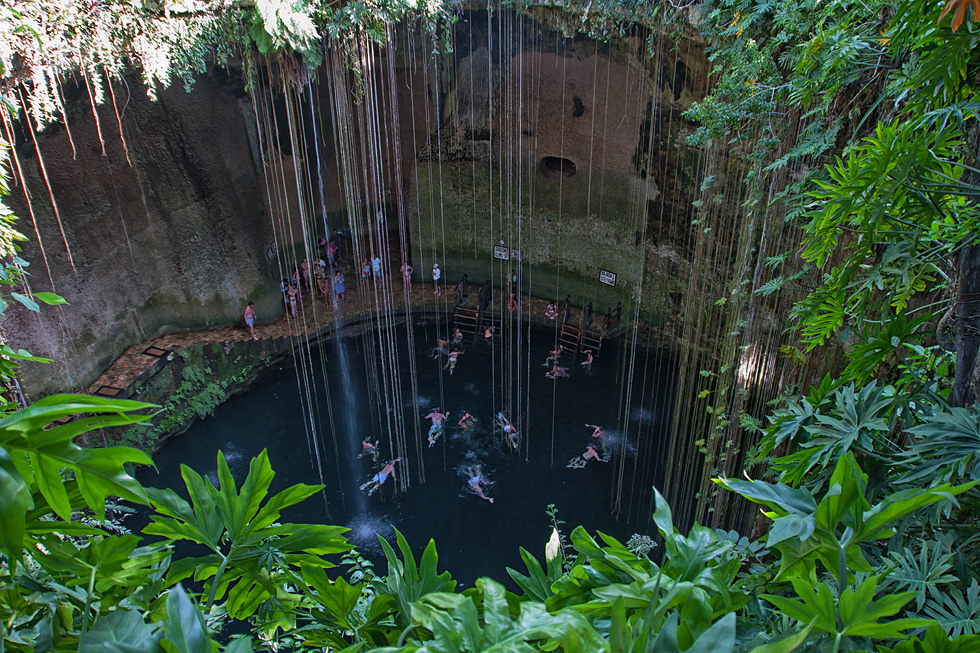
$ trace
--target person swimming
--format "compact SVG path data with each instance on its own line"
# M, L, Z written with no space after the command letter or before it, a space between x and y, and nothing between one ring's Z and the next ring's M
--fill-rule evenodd
M389 477L394 477L394 465L401 460L397 458L386 463L384 467L367 482L363 484L358 488L362 491L368 488L368 495L370 496L382 486Z
M555 365L550 372L546 372L545 377L552 379L570 377L566 368Z
M472 467L465 470L468 476L468 486L471 492L490 503L494 503L494 499L487 496L484 491L484 487L487 487L493 483L489 481L482 475L481 465L478 465L474 468Z
M425 416L426 419L430 419L432 422L428 435L429 446L431 447L437 442L439 437L442 435L444 428L443 421L449 417L449 412L443 414L437 409Z
M465 411L463 415L457 423L459 427L461 427L464 432L474 425L478 421L469 413Z
M370 437L366 437L362 442L362 452L359 457L364 457L368 456L372 457L372 460L376 462L378 457L379 449L378 450L379 440L372 443Z

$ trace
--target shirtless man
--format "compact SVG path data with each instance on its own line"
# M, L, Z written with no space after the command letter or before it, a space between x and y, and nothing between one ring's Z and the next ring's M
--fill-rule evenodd
M255 313L254 308L254 302L249 301L244 311L244 318L248 327L253 340L258 340L254 330Z
M428 441L430 447L434 445L442 433L444 428L443 421L450 416L448 411L444 414L439 411L439 409L436 409L424 417L433 421L428 434Z
M468 476L468 485L471 491L479 497L487 501L492 504L495 500L486 496L482 488L489 486L492 483L488 481L482 476L481 465L474 468L467 468L466 472Z
M389 476L394 477L394 467L395 463L400 462L400 457L387 462L380 472L376 473L371 480L361 485L358 489L363 490L368 489L368 495L370 496L384 484Z
M604 429L600 426L592 424L585 424L586 427L595 429L594 430L591 437L596 438L603 438L604 434Z
M586 358L579 364L587 369L591 369L591 366L594 360L594 358L591 350L585 350Z
M363 457L370 456L375 463L377 461L379 449L378 450L379 440L372 443L370 437L366 437L362 442L362 452L359 457Z
M484 328L484 338L486 343L491 343L495 329L495 327L491 325L485 325Z
M584 460L588 461L590 460L594 460L602 462L609 462L602 458L593 445L589 444L585 452L582 456Z
M550 352L551 355L545 360L544 366L548 366L557 365L563 351L563 347L559 344L556 348Z

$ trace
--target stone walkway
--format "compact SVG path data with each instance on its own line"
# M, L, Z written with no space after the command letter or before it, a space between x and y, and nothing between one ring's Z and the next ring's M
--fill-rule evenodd
M259 339L272 339L287 336L303 336L316 337L339 320L346 324L378 314L384 309L383 298L387 293L389 303L396 309L404 309L404 290L400 281L394 280L387 288L382 288L380 300L374 285L348 284L345 300L339 301L336 308L304 292L303 302L298 303L298 317L294 319L287 312L273 322L256 325L255 330ZM166 362L167 356L202 343L231 343L250 339L247 326L173 333L131 346L86 390L87 394L106 396L125 396L125 390L141 377L146 378ZM412 314L432 315L436 312L453 312L456 296L453 288L444 289L442 296L434 295L434 285L415 282L411 294ZM520 312L534 322L547 325L548 321L544 316L549 300L521 295ZM469 290L469 300L464 304L475 309L480 286L471 284ZM569 321L572 325L581 321L581 309L571 308ZM494 289L495 301L500 301L502 294L500 289Z

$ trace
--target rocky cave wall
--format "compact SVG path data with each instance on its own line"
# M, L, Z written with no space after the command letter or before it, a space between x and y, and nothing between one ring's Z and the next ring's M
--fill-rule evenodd
M454 55L418 62L407 73L416 111L403 119L427 137L419 139L416 177L407 180L417 194L409 203L412 219L413 255L427 273L433 262L439 262L451 283L465 272L473 284L492 277L497 287L511 268L522 277L522 291L560 300L568 294L577 305L594 302L596 310L641 300L643 311L664 322L679 314L693 252L692 203L697 197L701 163L699 151L685 144L694 127L680 115L705 90L708 66L701 47L694 42L673 43L660 38L653 54L646 52L645 32L604 44L580 35L566 39L559 25L501 12L488 19L486 12L466 13L456 25ZM521 261L494 259L494 247L520 251ZM600 269L616 274L615 288L599 282ZM435 108L418 106L421 88Z
M98 125L84 88L67 79L65 86L68 126L54 123L36 137L64 231L64 244L32 140L21 123L17 154L31 197L30 208L21 187L13 188L10 198L22 231L30 237L21 256L30 262L32 290L53 290L68 300L68 306L42 309L40 315L15 307L9 308L3 325L12 344L54 359L53 365L24 364L24 387L32 399L60 390L81 391L129 346L168 331L215 327L240 321L247 300L255 301L260 319L272 319L282 312L275 272L274 244L252 102L244 92L241 77L217 67L188 93L177 85L161 91L158 101L150 101L134 75L112 85L120 121L110 101L98 106ZM43 248L42 254L31 218L32 212Z
M669 321L682 310L691 258L690 205L696 194L699 158L683 141L692 128L679 115L704 88L708 67L698 44L660 41L663 51L649 60L643 34L606 45L581 36L566 39L560 27L522 17L527 29L506 48L495 46L488 12L466 12L456 26L456 48L436 62L425 47L398 53L402 177L412 262L426 281L432 261L444 262L449 283L467 272L473 285L491 277L499 287L510 267L521 269L523 291L545 296L570 294L578 306L593 301L598 313L621 300L628 304L642 295L643 308ZM275 233L302 233L292 172L320 154L330 226L344 227L349 212L339 192L338 165L327 135L321 133L322 150L293 153L279 123L280 143L256 127L256 110L238 71L215 66L187 93L177 86L161 91L158 101L150 101L133 76L113 85L116 104L99 105L97 125L84 87L67 80L65 86L69 133L60 123L36 136L73 260L69 262L32 140L22 125L17 151L32 200L29 208L19 187L10 196L22 230L31 236L22 256L31 262L31 288L61 293L70 305L37 313L9 307L3 324L12 345L56 359L53 365L24 364L24 385L31 399L60 390L83 390L130 345L173 330L208 328L240 323L245 302L255 301L260 322L282 314L278 285L282 253L293 243L276 242ZM493 245L521 250L523 261L493 259ZM616 288L598 282L600 268L617 274ZM551 164L547 157L574 162L575 175ZM320 88L320 126L331 124ZM319 233L320 206L305 211ZM271 93L269 108L282 112L281 98ZM33 232L35 220L44 246L43 255ZM494 12L500 20L514 20L512 12Z

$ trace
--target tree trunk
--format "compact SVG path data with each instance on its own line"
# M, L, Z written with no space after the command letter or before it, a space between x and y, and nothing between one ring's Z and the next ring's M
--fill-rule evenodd
M970 245L961 250L959 256L959 286L955 310L956 358L956 366L951 401L951 405L963 407L971 406L976 400L976 393L972 382L980 344L980 245Z

